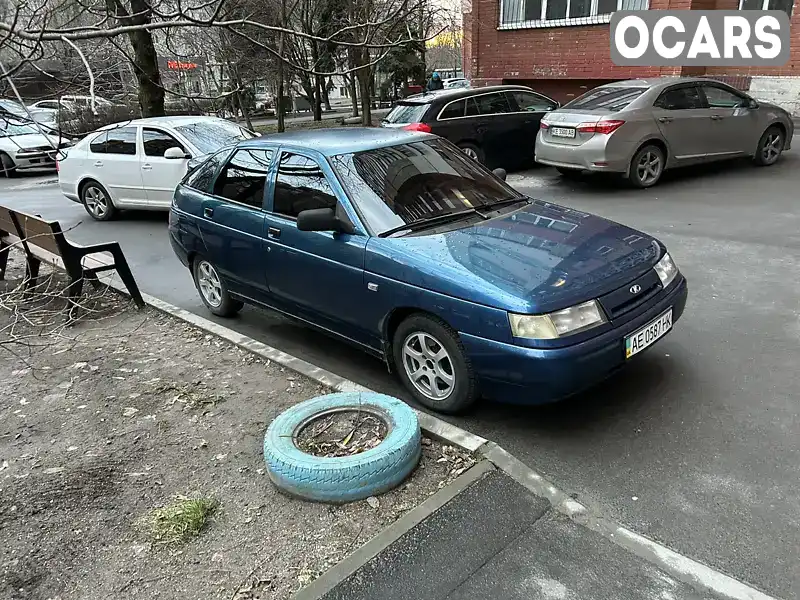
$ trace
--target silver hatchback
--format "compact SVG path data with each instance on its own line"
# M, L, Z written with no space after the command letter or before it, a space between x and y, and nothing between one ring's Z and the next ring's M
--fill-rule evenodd
M555 167L564 175L576 175L583 171L621 173L636 187L649 187L657 183L665 169L704 162L744 156L753 157L755 163L762 166L774 164L785 150L789 150L794 128L791 114L771 103L757 101L739 90L720 82L702 78L664 78L649 80L630 80L599 86L543 117L536 141L536 161Z

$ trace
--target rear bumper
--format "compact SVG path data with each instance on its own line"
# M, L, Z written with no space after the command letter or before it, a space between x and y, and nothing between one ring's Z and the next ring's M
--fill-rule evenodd
M688 284L682 276L669 293L654 303L644 312L624 325L582 343L558 349L533 349L464 334L459 334L466 351L479 378L482 392L485 397L498 401L521 404L543 404L556 401L575 394L602 381L631 361L625 358L624 338L672 306L673 312L673 326L682 315L688 294Z
M622 156L609 152L607 141L607 136L600 137L596 136L579 146L572 146L547 142L540 133L536 139L536 162L550 166L600 172L615 172L626 173L630 160L628 156Z

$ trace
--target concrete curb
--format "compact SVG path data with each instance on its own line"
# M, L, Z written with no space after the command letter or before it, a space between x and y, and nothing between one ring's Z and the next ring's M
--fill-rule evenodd
M500 469L535 495L548 499L555 510L581 525L599 533L622 548L648 561L678 580L730 600L780 600L634 532L614 521L595 514L498 445L429 414L417 410L421 429L429 436L477 454L484 460L380 533L364 546L344 559L342 569L333 566L331 578L326 578L327 573L292 597L301 600L310 600L319 597L410 529L454 497L492 468ZM147 294L142 293L145 303L155 308L264 358L278 363L338 391L373 391L361 385L204 318ZM126 288L110 275L101 279L112 288L128 296ZM331 588L323 587L333 580ZM314 585L321 580L318 588Z
M350 554L311 583L291 596L291 600L315 600L323 596L424 520L495 468L490 461L484 460L479 462L442 489L438 491L383 530L365 544Z

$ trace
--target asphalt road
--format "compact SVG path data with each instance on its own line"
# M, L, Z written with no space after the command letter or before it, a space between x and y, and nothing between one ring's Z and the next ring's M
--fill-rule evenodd
M470 415L453 421L500 444L589 505L604 511L637 531L781 598L800 598L800 419L798 415L800 342L800 148L772 168L758 170L746 161L671 174L656 189L631 191L601 179L567 183L547 168L510 176L510 182L533 195L599 214L654 234L665 242L691 285L685 315L668 337L608 382L575 399L549 407L535 408L483 403ZM143 290L206 316L187 272L173 256L166 235L166 214L128 214L115 223L93 223L79 206L61 197L54 185L35 185L44 178L30 177L0 182L0 202L60 220L77 242L120 240ZM263 311L247 308L238 319L225 322L235 329L375 389L402 396L402 392L380 363L346 346Z

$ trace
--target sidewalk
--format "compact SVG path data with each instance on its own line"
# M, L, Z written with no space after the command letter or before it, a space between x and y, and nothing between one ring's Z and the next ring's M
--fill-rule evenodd
M386 600L424 599L481 600L643 600L704 600L721 597L694 589L596 533L555 512L547 500L534 495L501 471L493 470L321 597L325 600L349 600L375 598Z

